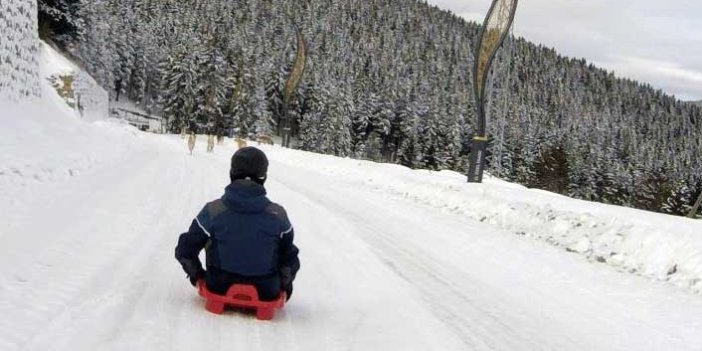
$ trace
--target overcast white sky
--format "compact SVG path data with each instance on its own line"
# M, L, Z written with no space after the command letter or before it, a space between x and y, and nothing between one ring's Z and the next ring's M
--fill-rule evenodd
M515 34L531 41L553 47L562 54L573 57L584 58L598 66L613 71L619 76L631 78L648 83L684 100L702 100L702 0L520 0L514 27ZM482 23L492 0L426 0L431 4L451 11L467 19Z

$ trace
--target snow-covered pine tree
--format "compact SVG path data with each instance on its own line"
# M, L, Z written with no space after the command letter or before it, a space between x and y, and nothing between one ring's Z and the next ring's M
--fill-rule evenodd
M273 67L265 77L265 83L266 87L265 89L267 105L266 109L277 129L277 134L280 135L281 131L280 129L283 112L283 98L282 87L284 82L280 71Z
M164 75L162 91L162 107L164 116L167 122L168 128L171 132L178 133L184 128L189 128L194 125L195 119L195 100L197 96L197 68L196 59L188 47L181 45L180 50L163 62L163 69ZM195 130L189 130L192 132L200 132Z
M195 118L200 125L206 126L205 133L212 134L221 133L225 125L224 115L222 110L222 106L225 102L226 86L226 69L220 39L220 34L214 29L209 29L200 43L201 45L195 50L197 69L196 75L197 83L195 102Z

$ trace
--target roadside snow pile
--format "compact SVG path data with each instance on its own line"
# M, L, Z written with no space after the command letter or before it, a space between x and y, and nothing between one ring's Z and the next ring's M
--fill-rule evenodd
M40 84L42 98L30 99L19 102L7 100L0 100L0 198L12 200L20 196L26 196L29 188L42 183L53 183L75 177L93 168L99 164L108 162L117 163L128 155L132 146L130 139L140 137L136 130L127 125L121 125L111 121L103 121L88 123L81 119L78 112L70 107L52 86L48 78L78 70L52 50L48 45L42 43L41 48L40 69L42 76Z
M351 182L362 178L362 186L369 186L379 191L420 202L490 224L518 235L535 238L584 256L593 261L610 265L624 271L671 283L698 293L702 292L702 221L573 199L544 191L530 189L487 176L484 184L467 184L464 175L449 171L436 172L408 169L402 166L324 156L325 162L318 162L320 155L282 150L271 154L277 161L286 164L315 164L314 170L328 177L343 178Z
M128 152L125 137L137 137L137 132L129 126L114 127L115 123L104 121L88 124L71 115L72 111L67 107L61 108L62 101L56 101L52 104L39 101L29 105L0 105L0 161L0 189L4 192L17 187L29 186L37 182L52 182L79 175L100 163L117 159L119 155L124 155ZM54 93L44 88L45 97Z

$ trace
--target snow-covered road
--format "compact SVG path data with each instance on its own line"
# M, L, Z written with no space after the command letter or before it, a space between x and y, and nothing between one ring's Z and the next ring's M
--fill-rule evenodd
M212 154L204 154L204 145L198 145L195 156L189 156L180 137L144 135L134 139L132 149L77 176L49 182L33 182L15 191L14 213L6 215L0 238L0 350L377 350L702 350L702 298L697 294L591 263L547 244L498 230L491 226L396 195L389 194L348 177L330 177L322 169L329 158L305 155L311 162L300 162L299 152L263 146L270 159L269 197L285 206L295 226L302 264L292 300L273 322L263 322L238 314L212 315L204 311L203 304L185 278L172 254L176 240L205 202L219 196L226 183L229 158L234 149L232 140ZM353 168L358 164L352 160L334 160Z

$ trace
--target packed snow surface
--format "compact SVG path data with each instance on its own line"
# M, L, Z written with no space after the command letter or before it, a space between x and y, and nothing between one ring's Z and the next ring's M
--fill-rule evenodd
M233 139L205 154L205 140L201 137L192 157L180 136L144 134L116 122L86 123L47 87L44 100L32 104L0 106L0 336L0 350L582 350L702 350L702 298L700 294L702 225L697 221L579 201L490 179L484 184L466 184L463 176L449 172L414 171L398 166L332 157L262 145L271 160L267 188L271 199L285 206L295 227L302 265L291 300L272 322L257 321L253 316L235 313L209 315L173 257L176 240L205 203L220 196L228 180L229 159L235 148Z

